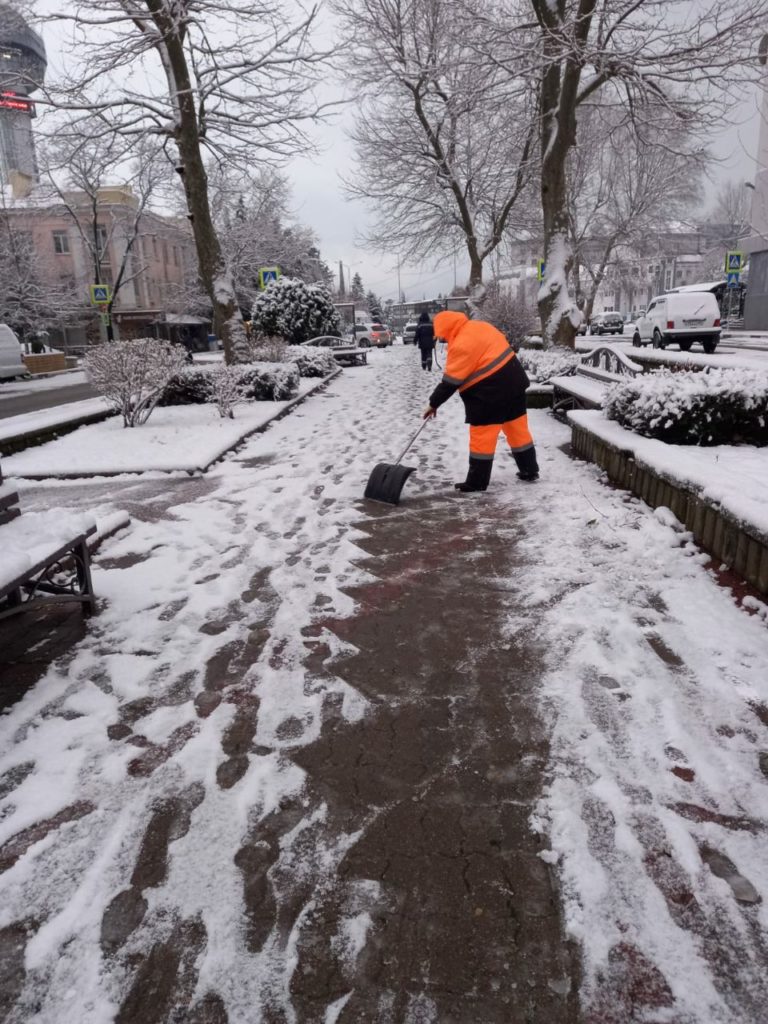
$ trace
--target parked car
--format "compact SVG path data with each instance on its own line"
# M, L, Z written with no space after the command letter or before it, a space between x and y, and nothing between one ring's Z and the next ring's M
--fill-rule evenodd
M677 342L681 351L689 351L694 342L700 342L706 354L714 352L720 339L721 329L720 310L715 296L710 292L681 292L658 296L651 301L645 314L638 318L632 344L636 347L652 344L654 348L663 349L670 343Z
M310 339L299 344L302 346L313 347L324 347L336 349L349 349L354 347L349 337L329 336L325 335Z
M602 335L607 333L616 334L623 334L624 326L624 322L620 313L615 311L606 311L592 316L590 320L589 333L592 335Z
M415 344L415 334L418 323L414 321L415 322L407 322L403 330L403 344Z
M364 323L357 324L354 330L353 335L357 345L360 347L373 347L384 348L392 345L393 341L392 334L386 326L377 322Z
M7 324L0 324L0 380L10 379L21 376L26 376L29 372L22 359L22 350L20 342L12 329Z

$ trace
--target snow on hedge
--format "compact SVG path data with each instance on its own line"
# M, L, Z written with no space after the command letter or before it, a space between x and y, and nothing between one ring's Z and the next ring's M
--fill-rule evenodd
M517 353L521 363L532 383L544 382L554 376L566 374L578 364L581 358L581 354L561 346L544 350L523 348Z
M607 396L604 405L605 416L642 435L674 444L691 445L749 444L761 446L768 444L768 373L744 369L716 369L703 372L683 372L663 371L638 377L614 387Z
M252 363L233 366L229 370L236 378L233 383L244 401L283 401L291 398L297 393L299 382L299 372L295 363ZM217 364L185 366L166 387L159 404L163 406L213 403L217 401L217 378L220 368Z
M327 376L336 369L337 364L331 351L325 347L309 346L287 346L284 359L296 365L300 376L304 378L323 377Z

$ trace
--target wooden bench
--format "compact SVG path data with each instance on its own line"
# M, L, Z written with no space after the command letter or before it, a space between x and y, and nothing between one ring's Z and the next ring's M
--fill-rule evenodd
M558 418L564 420L567 412L574 409L594 409L601 408L607 391L610 385L620 383L643 373L643 368L619 351L610 346L601 346L584 355L570 373L552 378L548 383L553 384L553 397L552 412Z
M331 350L336 361L341 365L366 365L368 360L368 349L364 348L333 348Z
M91 517L63 514L58 511L35 513L22 513L18 504L18 495L13 486L3 479L0 465L0 620L23 611L39 599L79 603L85 615L96 611L90 568L90 556L87 540L96 530L96 524Z

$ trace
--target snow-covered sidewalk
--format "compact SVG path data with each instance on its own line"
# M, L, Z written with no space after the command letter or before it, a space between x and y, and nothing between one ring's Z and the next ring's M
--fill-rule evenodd
M371 466L394 455L416 426L431 384L410 347L371 353L371 366L344 372L329 388L198 479L121 479L24 487L24 508L129 509L132 528L104 545L94 567L95 592L107 601L85 639L0 721L0 924L8 949L3 998L16 1024L164 1024L173 1019L234 1024L401 1022L572 1021L578 980L582 1019L602 1023L759 1024L768 995L765 830L768 819L768 641L763 621L740 610L665 516L602 484L598 470L567 458L568 429L540 410L530 414L543 472L537 485L521 485L500 448L489 493L461 500L449 488L466 469L466 429L458 399L440 412L408 459L419 466L397 510L359 501ZM584 961L580 976L557 943L560 914ZM562 908L548 901L550 863L562 884Z

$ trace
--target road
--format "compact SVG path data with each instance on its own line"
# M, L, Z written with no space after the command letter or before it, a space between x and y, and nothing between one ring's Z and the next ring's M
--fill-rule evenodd
M84 373L79 372L70 374L28 381L13 381L0 383L0 419L50 408L97 397L96 391L86 382Z

